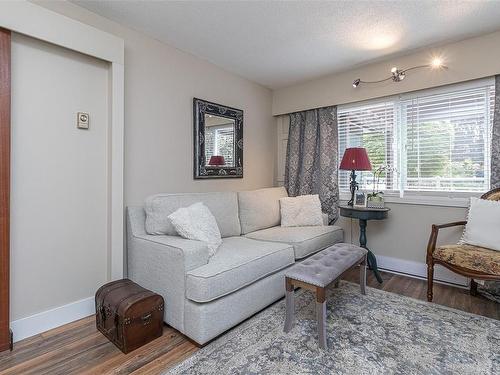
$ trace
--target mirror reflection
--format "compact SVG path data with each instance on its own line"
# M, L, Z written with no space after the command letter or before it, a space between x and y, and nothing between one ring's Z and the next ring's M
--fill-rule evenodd
M205 164L207 168L235 167L235 119L204 113L205 133Z

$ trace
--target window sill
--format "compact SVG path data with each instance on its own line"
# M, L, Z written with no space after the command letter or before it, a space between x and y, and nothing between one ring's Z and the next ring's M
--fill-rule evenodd
M464 195L460 195L456 197L444 196L436 196L414 195L407 195L403 197L387 195L385 197L385 202L392 204L417 205L431 206L452 207L467 208L469 205L469 198L473 196L479 197L481 194L470 193L468 196ZM349 194L340 193L340 200L347 202L350 198Z

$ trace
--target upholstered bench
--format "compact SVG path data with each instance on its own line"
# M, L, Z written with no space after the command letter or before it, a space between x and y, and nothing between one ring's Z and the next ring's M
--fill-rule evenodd
M318 328L319 346L324 349L327 347L326 338L326 302L325 291L328 286L332 284L338 285L338 282L343 273L355 266L360 265L360 281L361 293L365 295L366 275L366 262L367 250L363 248L353 245L344 243L339 243L319 252L307 259L291 267L285 272L286 304L286 314L284 331L289 332L294 324L294 287L300 287L311 290L316 293L316 309Z

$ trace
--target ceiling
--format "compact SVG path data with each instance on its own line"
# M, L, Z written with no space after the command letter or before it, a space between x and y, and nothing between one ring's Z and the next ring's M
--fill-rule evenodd
M395 1L264 1L133 1L72 0L78 5L103 16L128 26L246 78L273 89L287 86L324 75L347 70L355 66L378 60L384 57L404 54L421 47L459 40L500 29L500 4L496 1L453 1L419 0Z

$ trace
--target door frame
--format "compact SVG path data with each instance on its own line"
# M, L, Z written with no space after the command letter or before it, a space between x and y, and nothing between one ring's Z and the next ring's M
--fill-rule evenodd
M0 28L6 29L10 35L10 31L25 35L66 48L109 62L109 75L110 79L109 90L110 139L108 145L108 207L107 211L108 239L108 280L122 279L125 270L124 257L124 196L123 192L124 164L124 43L123 39L29 2L0 2ZM4 349L2 340L8 330L9 317L7 315L7 331L1 324L4 318L2 310L9 311L8 288L0 288L0 306L8 306L0 311L0 351ZM8 155L10 168L10 120L9 122L9 133L1 133L2 150L0 154L0 173L4 173L6 163L4 158ZM3 265L0 269L0 282L4 285L4 280L9 280L9 264L5 262L5 245L0 248L0 260ZM0 190L0 208L4 210L6 201L3 190ZM5 223L0 229L0 243L5 243L5 236L10 234L4 232ZM4 144L8 138L9 152L5 152ZM10 182L7 188L7 195L10 191ZM9 95L9 113L10 111L10 93ZM4 289L8 290L6 295Z
M12 347L12 337L9 327L10 322L9 317L10 270L10 177L10 150L11 128L10 120L11 102L11 34L10 30L0 28L0 352Z

